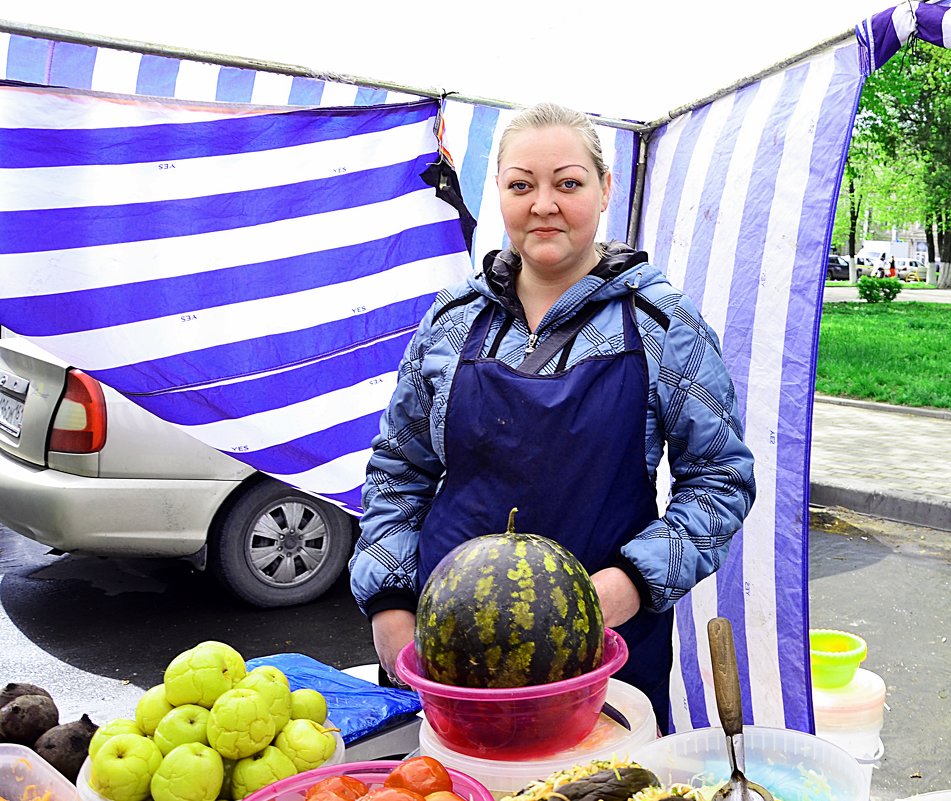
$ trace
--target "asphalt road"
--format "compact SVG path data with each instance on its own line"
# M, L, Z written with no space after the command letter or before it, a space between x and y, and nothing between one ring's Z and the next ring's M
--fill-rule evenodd
M345 576L315 603L286 609L260 610L245 605L221 590L213 579L180 560L114 559L74 556L48 557L46 548L0 527L0 682L26 681L46 687L58 703L64 723L88 712L96 723L130 715L143 690L160 682L165 667L174 656L203 640L213 639L229 643L246 658L298 651L339 669L376 661L368 626L352 599Z
M862 667L880 675L886 683L885 725L880 735L886 749L880 767L873 772L872 801L891 801L922 793L951 790L951 555L951 532L898 524L840 510L813 510L810 549L810 620L812 627L841 629L859 634L868 642L868 656Z
M255 610L230 599L210 578L180 561L128 560L47 556L45 548L0 528L0 682L29 681L49 688L60 708L62 720L74 720L85 711L98 723L131 715L143 690L161 681L163 668L176 654L206 638L227 641L248 658L282 652L301 652L339 669L375 661L368 628L353 602L344 578L325 597L310 605L282 610ZM872 801L886 801L951 788L951 642L951 533L911 527L844 512L814 509L810 551L810 617L813 627L846 629L867 639L870 654L863 666L883 676L888 689L883 761L873 774Z

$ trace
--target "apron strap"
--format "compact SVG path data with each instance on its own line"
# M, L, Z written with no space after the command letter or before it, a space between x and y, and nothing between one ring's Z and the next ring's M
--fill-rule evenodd
M537 374L546 363L594 317L596 313L604 307L608 301L600 301L589 305L587 309L575 316L565 324L558 328L534 349L522 362L517 368L518 372L528 374Z

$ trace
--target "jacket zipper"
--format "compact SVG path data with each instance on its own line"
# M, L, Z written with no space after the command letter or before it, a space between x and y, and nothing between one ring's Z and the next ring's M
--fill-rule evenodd
M525 354L526 356L532 353L535 349L538 339L538 333L530 333L527 342L525 349Z

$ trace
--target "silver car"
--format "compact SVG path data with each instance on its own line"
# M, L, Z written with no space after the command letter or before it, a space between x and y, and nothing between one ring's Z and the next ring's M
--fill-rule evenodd
M920 260L911 258L900 258L896 260L896 277L907 282L920 281L925 281L927 277L927 268Z
M230 592L254 606L271 607L305 603L323 594L343 572L352 550L356 528L354 519L338 508L262 474L196 440L88 376L4 329L0 338L0 522L12 530L61 552L130 557L188 557L201 568L207 567Z

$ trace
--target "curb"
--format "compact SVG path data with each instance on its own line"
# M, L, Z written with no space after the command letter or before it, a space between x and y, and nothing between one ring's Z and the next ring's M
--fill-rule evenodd
M929 501L912 495L893 492L888 494L843 486L810 482L810 504L822 507L841 507L858 513L912 525L930 528L951 533L951 503Z
M877 412L894 413L943 419L951 421L951 410L940 409L927 407L911 407L839 397L814 394L814 401L821 403L858 408Z

